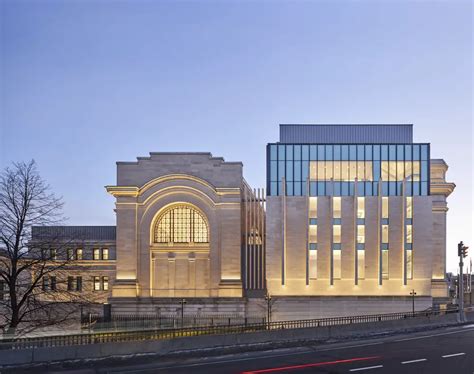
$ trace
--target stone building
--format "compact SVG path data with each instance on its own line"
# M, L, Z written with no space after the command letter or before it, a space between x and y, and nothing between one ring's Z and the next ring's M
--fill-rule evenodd
M108 279L108 300L116 311L134 311L175 310L179 302L186 298L187 310L196 313L230 313L242 315L263 314L268 305L263 296L270 295L274 320L411 310L411 290L417 292L417 310L448 303L448 290L445 278L446 254L446 199L456 186L445 179L447 164L441 159L431 159L429 143L413 143L412 125L280 125L280 142L267 145L267 191L250 189L243 176L243 165L239 162L227 162L208 153L152 153L133 162L117 162L117 182L105 189L116 198L116 237L107 236L107 242L102 243L102 234L90 232L90 248L110 248L110 264L114 268ZM82 265L89 266L94 262L84 257Z

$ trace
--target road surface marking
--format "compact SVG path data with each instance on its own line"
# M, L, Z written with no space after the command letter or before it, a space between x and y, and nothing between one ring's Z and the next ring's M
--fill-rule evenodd
M359 361L364 361L377 359L382 358L379 356L374 356L370 357L361 357L355 358L321 362L303 364L273 368L252 370L243 372L240 374L252 374L269 373L276 372L293 370L306 368L313 367L325 366L356 362Z
M357 371L368 370L379 368L381 368L384 366L382 365L379 365L375 366L367 367L351 369L349 371L353 372Z
M454 353L456 354L443 355L442 358L446 358L458 356L465 355L465 353Z
M409 338L394 340L394 342L410 341L411 340L424 339L439 336L449 335L451 334L464 333L468 331L474 331L474 329L469 329L471 330L464 330L456 331L445 333L435 334L424 336Z
M420 362L427 361L427 359L425 358L421 359L419 359L407 361L401 362L401 364L408 364Z

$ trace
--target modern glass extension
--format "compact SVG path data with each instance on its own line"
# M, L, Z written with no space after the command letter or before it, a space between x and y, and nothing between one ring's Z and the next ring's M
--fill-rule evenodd
M425 143L410 144L288 144L272 143L267 145L267 187L268 195L273 196L286 194L288 196L306 196L308 187L310 196L373 196L379 195L379 189L383 196L406 196L429 195L430 168L430 145Z

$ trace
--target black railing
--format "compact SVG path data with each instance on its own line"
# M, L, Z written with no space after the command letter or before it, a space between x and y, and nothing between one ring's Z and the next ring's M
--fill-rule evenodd
M225 314L206 315L202 314L180 316L175 314L113 314L106 316L95 313L90 313L81 315L81 327L83 330L96 331L146 329L162 329L206 326L220 326L243 325L265 323L265 318L260 316L253 316L245 317L237 315Z
M371 315L326 318L289 321L268 322L248 324L230 325L198 326L192 327L113 332L99 332L79 334L28 338L5 338L0 341L0 350L21 349L78 345L85 345L102 343L170 339L194 336L245 333L268 330L310 328L321 327L398 320L421 317L427 318L450 313L456 313L458 309L451 310L412 312Z

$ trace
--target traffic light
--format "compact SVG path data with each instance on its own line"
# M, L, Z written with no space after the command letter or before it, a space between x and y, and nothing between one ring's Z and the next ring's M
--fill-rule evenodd
M468 247L464 245L463 241L462 241L458 243L458 256L463 258L467 257L468 253Z

